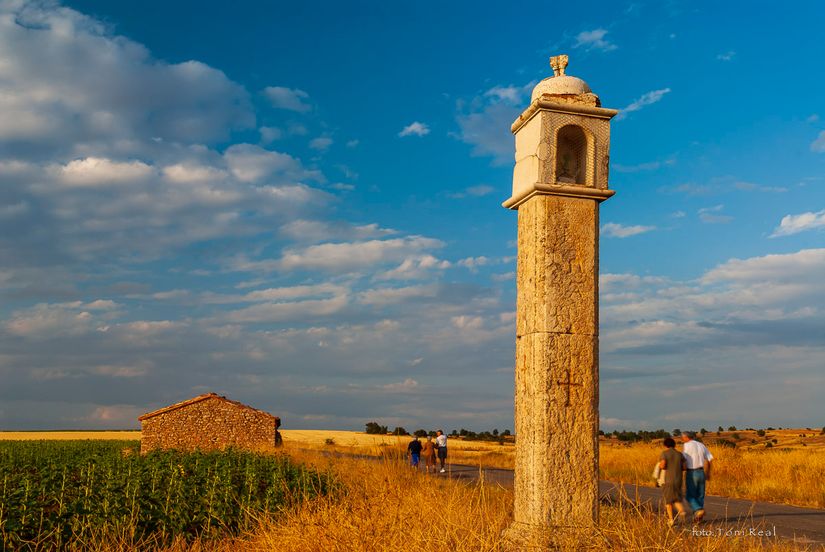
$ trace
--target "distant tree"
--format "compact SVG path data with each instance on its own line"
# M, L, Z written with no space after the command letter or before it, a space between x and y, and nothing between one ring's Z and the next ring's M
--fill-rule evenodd
M773 446L774 445L770 442L766 442L765 447L768 448L772 448Z
M496 428L494 428L492 432L492 435L497 437L499 434L499 430Z
M385 435L388 431L387 426L382 426L377 423L373 421L366 423L366 427L365 432L368 434L381 434Z
M676 428L672 430L672 436L674 436L675 437L680 435L682 431L678 428Z
M405 428L401 427L395 427L395 428L392 433L394 435L398 436L402 436L409 435L409 434Z
M700 434L703 436L705 436L708 432L704 427L700 430Z
M735 431L738 429L734 426L729 426L728 431Z
M722 426L718 426L718 428L717 433L721 433L724 430Z
M509 429L505 429L502 433L503 436L509 436L511 435L511 431ZM825 428L823 428L823 433L825 433Z
M604 436L605 434L606 433L602 430L599 430L599 436Z
M766 433L764 429L758 429L756 432L757 436L762 437L764 437Z
M459 435L463 437L468 435L468 430L461 428L459 431Z
M825 435L825 427L824 425L820 433L821 435Z
M777 442L779 441L775 438L770 440L772 441L771 442L775 444L779 443Z
M739 440L741 437L739 433L738 432L734 432L731 436L732 439L735 440Z
M425 430L423 429L419 429L414 432L414 434L415 436L420 437L422 438L427 436L428 434L429 433Z

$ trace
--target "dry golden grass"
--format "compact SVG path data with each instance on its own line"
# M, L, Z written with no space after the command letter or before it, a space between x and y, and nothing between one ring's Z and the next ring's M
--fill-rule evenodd
M296 510L287 512L279 519L263 521L260 530L243 542L234 542L222 549L246 551L268 550L312 552L331 551L393 551L415 548L461 552L501 551L505 549L501 536L512 515L512 491L482 481L468 484L416 473L400 462L362 460L351 458L332 458L304 452L297 459L334 470L346 486L344 493L307 502ZM650 511L616 506L604 506L600 528L583 537L556 535L558 550L670 551L689 550L712 552L773 550L780 551L807 550L804 546L749 537L692 537L688 529L669 530L662 517Z
M718 448L711 446L711 451L714 456L711 481L707 485L707 493L711 494L778 503L825 508L825 480L822 476L825 471L825 449L797 449L785 450L774 448L770 449L748 450ZM653 486L650 472L663 447L654 444L614 445L607 444L600 447L600 474L604 479Z
M733 433L740 433L739 448L733 449L715 446L711 435L706 439L715 457L713 478L708 485L709 494L796 505L825 508L825 478L820 477L825 471L825 447L820 446L820 441L825 442L825 437L809 430L804 440L798 436L806 430L784 430L768 433L767 438L777 438L778 444L766 449L763 441L761 446L750 448L750 432L724 432L720 437L730 439ZM293 431L283 433L287 451L299 449L321 449L349 454L375 455L396 457L403 455L410 437L376 436L355 432ZM630 445L608 440L602 442L600 448L600 476L605 479L648 486L654 486L650 474L662 448L659 444L637 443ZM502 445L495 443L463 440L451 438L449 442L449 458L451 462L495 468L513 469L514 464L514 446L509 443ZM332 445L325 444L326 438L335 441Z

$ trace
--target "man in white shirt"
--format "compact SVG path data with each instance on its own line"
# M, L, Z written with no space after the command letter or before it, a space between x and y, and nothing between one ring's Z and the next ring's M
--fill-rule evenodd
M440 473L445 473L445 463L447 456L447 437L442 430L439 429L437 432L436 442L437 452L438 458L440 462Z
M711 479L711 463L713 459L712 455L704 444L695 440L695 432L682 432L683 448L682 453L685 458L686 466L686 473L685 480L686 488L685 497L694 513L694 521L701 521L705 514L704 508L705 482Z

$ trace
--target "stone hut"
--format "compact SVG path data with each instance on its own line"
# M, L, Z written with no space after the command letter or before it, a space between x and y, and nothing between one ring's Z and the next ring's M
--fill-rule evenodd
M230 447L259 451L271 450L281 444L279 429L281 418L213 393L207 393L142 415L138 419L141 423L141 454L158 449L199 450L220 450Z

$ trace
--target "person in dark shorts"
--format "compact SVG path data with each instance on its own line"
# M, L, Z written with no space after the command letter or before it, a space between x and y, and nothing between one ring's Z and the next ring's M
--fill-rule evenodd
M678 519L685 517L685 511L682 503L683 497L683 474L686 467L686 462L683 454L675 449L675 442L673 438L668 437L664 439L663 443L666 448L660 455L659 469L665 470L665 482L662 488L663 494L663 498L668 518L668 523L671 527ZM674 507L677 513L674 516Z
M413 440L408 444L408 454L409 452L411 466L417 469L419 465L420 457L422 446L421 442L419 440L418 436L415 436Z
M447 456L447 437L442 430L438 429L437 432L436 442L437 450L437 454L440 464L440 473L446 473L445 464Z

